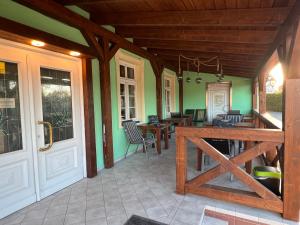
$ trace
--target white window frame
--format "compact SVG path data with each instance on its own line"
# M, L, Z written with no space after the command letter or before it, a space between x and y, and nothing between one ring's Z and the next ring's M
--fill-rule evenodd
M124 66L125 68L125 77L120 77L119 76L120 82L119 86L120 85L122 84L124 85L125 99L125 120L130 120L128 119L137 120L138 116L137 115L137 86L136 71L135 66L122 61L120 61L120 66ZM129 85L134 86L135 90L134 96L135 100L135 104L134 102L135 108L135 116L134 118L130 118L130 114L129 97ZM132 68L134 71L134 79L131 79L127 77L127 68ZM120 104L120 111L122 107ZM121 97L119 94L119 98ZM120 119L122 120L121 117ZM120 76L120 74L118 75Z
M176 111L176 107L175 90L175 76L170 74L166 72L164 72L164 97L165 105L164 109L166 117L169 117L171 112L174 112ZM166 95L166 91L170 92L170 112L169 112L167 112L167 106ZM168 80L170 84L170 87L166 87L166 80Z
M119 49L115 56L116 65L117 89L118 108L119 122L119 127L122 128L121 107L120 88L120 84L123 83L125 84L125 95L129 96L128 89L128 85L135 85L135 100L136 118L131 118L143 122L145 121L145 115L144 92L144 63L143 59L132 56L126 53ZM120 64L126 67L130 67L134 69L134 79L124 78L120 77ZM126 103L126 115L130 116L129 115L129 97L125 97ZM127 74L127 69L125 69L125 74ZM125 118L128 119L130 118Z

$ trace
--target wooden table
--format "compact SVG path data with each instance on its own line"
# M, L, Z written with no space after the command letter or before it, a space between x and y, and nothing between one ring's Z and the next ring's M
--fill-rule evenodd
M177 126L190 126L192 123L192 116L188 115L186 116L175 118L168 118L161 120L164 122L169 123L167 124L173 123L173 124L175 123L179 125Z
M164 135L165 149L168 149L169 145L168 131L170 126L169 124L160 124L157 126L153 124L149 124L145 123L143 124L139 124L137 125L142 131L145 135L148 132L150 132L154 134L156 138L156 145L158 154L161 154L161 134L163 134Z

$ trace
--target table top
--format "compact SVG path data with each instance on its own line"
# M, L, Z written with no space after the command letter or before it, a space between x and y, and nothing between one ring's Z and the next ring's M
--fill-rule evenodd
M146 123L140 123L142 124L138 124L137 126L142 128L143 126L143 128L156 129L162 129L166 128L170 126L169 124L164 124L162 123L157 126L158 125Z
M255 124L254 123L246 122L239 122L241 123L237 123L233 126L237 127L244 128L255 128Z

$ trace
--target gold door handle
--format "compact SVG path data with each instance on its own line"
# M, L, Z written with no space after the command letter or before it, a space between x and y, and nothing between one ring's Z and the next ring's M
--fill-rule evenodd
M49 143L46 147L40 148L39 149L40 152L43 152L48 150L52 147L53 143L53 130L52 126L50 122L40 121L38 121L38 124L41 125L47 125L49 129Z

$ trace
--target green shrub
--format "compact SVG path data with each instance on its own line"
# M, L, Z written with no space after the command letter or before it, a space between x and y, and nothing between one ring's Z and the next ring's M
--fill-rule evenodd
M283 107L282 104L282 93L268 93L270 94L266 94L266 105L267 111L282 112Z

